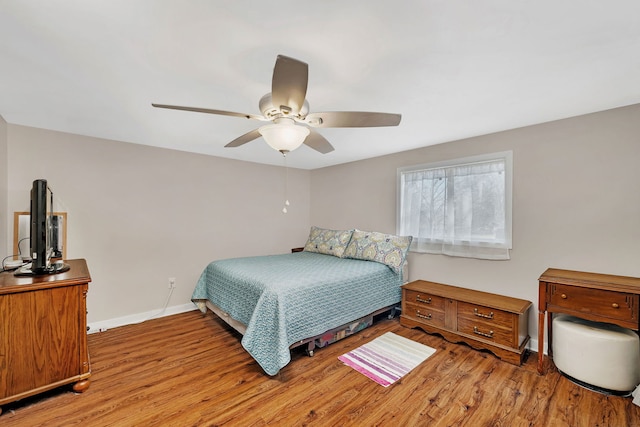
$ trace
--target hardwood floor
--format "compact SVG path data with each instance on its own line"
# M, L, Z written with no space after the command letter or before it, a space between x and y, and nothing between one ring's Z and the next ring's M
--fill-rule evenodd
M242 347L239 335L210 313L205 316L194 311L89 335L89 345L92 367L91 387L82 394L75 394L67 387L37 397L6 405L0 418L0 426L215 426L219 425L242 426L542 426L640 426L640 407L633 405L630 398L607 396L579 387L553 371L541 376L537 374L535 353L528 356L521 368L501 361L491 354L474 350L465 345L449 343L438 336L402 327L397 319L381 321L368 329L316 352L314 357L307 357L302 350L294 350L290 364L274 377L268 377ZM438 349L436 353L394 385L384 388L338 361L338 356L386 332L390 331Z

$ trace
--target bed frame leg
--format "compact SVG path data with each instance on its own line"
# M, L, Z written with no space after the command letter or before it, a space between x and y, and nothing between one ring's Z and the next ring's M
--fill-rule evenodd
M396 314L400 312L400 308L398 306L394 306L389 312L388 316L387 316L389 320L390 320L396 317Z
M306 352L309 357L313 357L314 353L315 345L315 340L310 340L307 346Z

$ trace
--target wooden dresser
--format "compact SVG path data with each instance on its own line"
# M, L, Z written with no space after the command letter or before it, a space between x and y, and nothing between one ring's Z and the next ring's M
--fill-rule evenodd
M593 321L610 323L637 331L640 325L640 278L575 271L549 268L539 277L538 354L538 370L540 374L544 373L544 361L543 357L545 312L547 313L548 358L552 360L552 313L563 313Z
M29 277L17 277L11 272L0 272L0 405L21 399L64 385L74 383L72 390L83 393L89 386L90 369L86 327L86 296L91 278L84 259L64 261L70 265L70 270L58 274Z
M487 349L503 360L518 365L522 363L526 346L529 340L528 329L528 311L532 304L528 301L499 295L431 282L419 280L402 286L402 314L399 321L403 326L420 328L429 333L438 333L451 342L464 342L476 349Z

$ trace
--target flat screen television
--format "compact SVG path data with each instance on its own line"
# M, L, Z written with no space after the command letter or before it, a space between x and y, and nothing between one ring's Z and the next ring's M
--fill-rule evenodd
M34 180L30 195L31 200L30 209L30 254L33 262L22 267L16 271L15 275L34 275L55 274L69 270L69 265L63 262L51 262L53 256L55 258L57 247L57 238L54 227L53 193L46 180L42 179Z

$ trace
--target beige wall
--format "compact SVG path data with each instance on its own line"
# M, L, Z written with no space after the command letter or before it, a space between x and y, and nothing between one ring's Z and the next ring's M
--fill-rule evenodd
M305 243L309 231L310 171L289 169L289 214L282 214L285 172L283 168L81 136L8 124L9 177L8 182L9 212L29 209L29 192L33 179L46 178L54 191L56 209L68 212L68 258L87 258L93 281L88 296L89 323L158 310L164 305L168 291L168 277L175 277L178 285L168 305L173 306L189 303L192 290L203 268L212 260L238 256L282 253Z
M356 228L394 233L396 217L396 172L399 167L512 149L514 162L513 196L513 244L512 259L508 261L485 261L424 254L410 254L410 278L423 279L509 295L529 300L535 304L530 316L530 329L533 335L537 329L537 279L546 268L553 267L640 277L640 120L640 104L629 107L433 146L358 162L315 170L311 174L311 224L334 228Z
M312 171L290 170L289 192L292 204L288 215L281 214L284 170L274 167L7 124L0 120L0 162L8 162L6 184L0 183L0 215L28 209L31 181L46 177L55 191L58 209L69 212L68 256L88 259L93 279L88 297L89 323L158 310L166 302L168 277L177 277L177 288L168 305L187 304L197 278L208 261L227 257L281 253L304 243L310 225L395 232L396 202L396 171L398 167L498 151L514 150L513 252L510 261L487 261L410 253L410 276L519 297L534 302L529 331L536 336L537 278L548 266L640 277L640 167L640 105L623 108ZM2 192L7 190L7 208L2 210ZM11 230L12 216L4 230Z
M10 222L8 212L8 198L7 193L9 168L8 167L8 152L7 129L7 123L0 115L0 261L10 254L10 249L11 245L9 240L9 232Z

